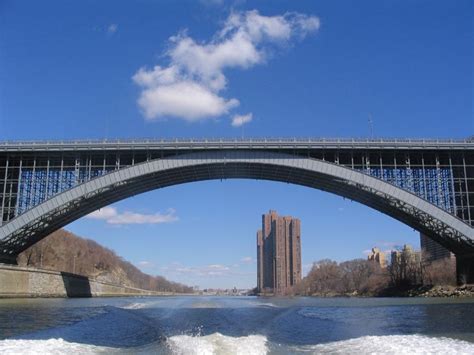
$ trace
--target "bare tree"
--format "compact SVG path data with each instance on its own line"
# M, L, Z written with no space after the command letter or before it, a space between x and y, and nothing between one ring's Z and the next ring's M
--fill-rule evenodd
M192 288L178 283L171 282L160 276L151 276L144 273L130 263L118 256L111 250L101 246L96 242L78 237L71 233L64 230L58 230L34 245L19 255L18 259L19 265L39 267L58 271L71 272L89 277L97 278L104 281L155 291L164 291L185 293L192 292Z
M423 283L426 285L456 285L456 263L454 258L444 258L439 260L427 261L431 259L425 256L425 262L423 262Z
M388 268L392 286L402 289L406 289L423 283L423 265L418 255L409 250L404 250L398 254L396 259L392 261Z
M376 262L360 259L350 260L339 264L331 260L326 259L314 263L312 268L308 274L302 281L295 290L296 294L315 295L363 294L376 294L387 287L390 281L387 270L382 268Z

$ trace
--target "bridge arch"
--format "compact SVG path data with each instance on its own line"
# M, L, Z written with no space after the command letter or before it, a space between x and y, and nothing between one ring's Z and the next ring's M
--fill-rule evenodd
M178 184L203 180L237 178L244 178L279 181L301 185L333 193L359 202L386 214L422 232L458 255L470 255L474 253L474 228L456 217L410 192L382 180L340 165L320 160L282 153L259 151L219 150L205 152L189 153L161 159L152 160L115 171L91 180L56 195L8 222L0 228L0 261L14 262L17 255L52 232L93 211L112 203L143 192Z

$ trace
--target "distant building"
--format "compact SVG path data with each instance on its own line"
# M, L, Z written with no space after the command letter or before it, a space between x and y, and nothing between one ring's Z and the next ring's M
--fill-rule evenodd
M411 245L407 244L406 243L401 251L392 251L391 254L391 264L394 265L406 265L416 263L420 263L421 261L421 252L418 252L413 249Z
M391 274L395 279L395 284L405 283L418 284L422 282L421 267L420 269L421 261L421 252L416 251L409 245L405 245L401 251L392 251L391 256Z
M258 230L257 233L257 288L258 292L262 292L260 291L263 290L263 279L264 281L263 266L264 259L263 252L263 243L262 230Z
M385 254L378 249L379 248L373 247L375 248L372 248L371 252L368 256L368 260L371 261L378 263L381 268L385 268L386 266L386 261Z
M425 262L431 262L444 259L451 259L455 263L455 255L447 249L432 239L421 233L420 234L420 241L422 256L422 260Z
M275 294L283 294L290 288L300 282L302 277L301 248L300 220L289 216L282 217L278 216L277 212L271 210L269 213L262 216L262 229L257 232L257 284L258 292L272 292Z
M415 251L411 245L406 244L403 249L402 252L402 258L406 258L407 263L408 262L412 262L419 263L421 262L421 252L417 251Z

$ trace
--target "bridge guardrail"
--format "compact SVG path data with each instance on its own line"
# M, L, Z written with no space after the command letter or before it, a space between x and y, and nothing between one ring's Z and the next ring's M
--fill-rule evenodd
M376 144L397 143L420 144L473 144L474 140L470 139L437 139L415 138L318 138L287 138L272 138L255 138L169 138L117 139L107 139L61 140L43 140L11 141L0 141L0 146L38 146L59 145L63 146L78 145L94 145L139 144L173 144L194 143L198 144L229 143L239 143L243 144L260 143L307 143L311 144L326 143L361 143Z

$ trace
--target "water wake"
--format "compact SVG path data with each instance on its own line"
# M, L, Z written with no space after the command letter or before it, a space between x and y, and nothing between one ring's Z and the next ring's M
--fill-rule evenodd
M133 303L126 305L120 308L127 309L142 309L147 307L148 305L145 303Z
M436 338L420 335L368 336L323 344L304 346L288 346L270 343L264 335L251 335L243 337L231 337L217 333L205 336L196 336L182 335L169 338L167 344L172 354L181 355L206 355L239 354L259 355L275 353L279 354L395 354L474 354L474 343L448 338Z
M155 353L159 354L170 353L174 355L221 355L234 354L238 355L283 354L417 354L474 354L474 343L448 338L435 338L418 335L367 336L353 339L322 344L305 346L288 346L270 343L264 335L253 335L238 337L225 336L219 332L204 336L179 335L168 338L166 343L155 342L144 346L125 348L108 347L69 342L62 339L34 340L6 340L0 341L0 353L8 355L17 354L68 354L72 353L83 354L128 354L132 353L143 354Z
M223 335L219 333L212 333L214 334L203 336L196 336L182 335L170 337L167 341L167 343L172 353L178 355L222 355L232 354L241 355L252 355L267 354L268 352L266 337L261 335L252 335L241 337L232 337Z
M111 354L117 351L116 349L76 343L68 342L62 339L49 339L47 340L6 340L0 341L0 353L5 355L32 354L66 354L70 353L79 354Z
M155 323L149 319L131 309L124 309L115 307L107 306L102 314L70 325L63 326L41 330L32 333L24 334L11 341L17 341L32 342L37 341L37 344L42 344L48 347L59 348L63 345L67 348L71 344L91 344L98 348L93 348L93 352L102 347L114 348L133 347L149 344L163 339ZM5 344L0 340L0 354L2 354L2 347ZM89 351L89 348L85 348L84 351ZM51 343L43 343L46 341L51 341ZM42 353L40 350L35 353Z
M474 344L459 340L448 338L436 338L420 335L391 335L387 336L366 336L358 338L324 344L301 347L297 349L304 353L319 354L474 354Z

